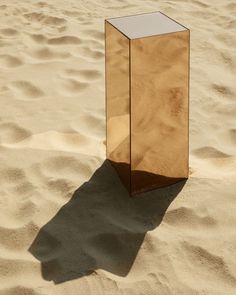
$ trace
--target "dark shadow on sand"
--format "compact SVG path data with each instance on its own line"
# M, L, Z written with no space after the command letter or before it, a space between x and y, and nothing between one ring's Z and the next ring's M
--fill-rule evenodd
M170 204L182 189L186 181L182 181L167 187L140 194L134 198L130 198L128 193L121 183L117 175L108 161L105 161L101 167L95 172L91 178L75 191L70 201L62 207L56 215L45 225L40 230L37 236L29 249L30 253L36 257L41 263L42 271L42 275L45 280L53 280L56 284L81 277L87 275L100 268L120 276L126 276L128 273L143 242L146 232L154 229L160 224L167 209Z

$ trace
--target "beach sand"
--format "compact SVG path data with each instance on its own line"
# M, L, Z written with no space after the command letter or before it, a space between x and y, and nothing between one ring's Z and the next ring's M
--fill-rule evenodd
M235 85L236 65L236 3L232 0L213 1L201 0L158 1L150 0L66 1L30 1L0 0L0 217L0 295L60 295L64 294L95 295L121 295L209 294L230 295L236 293L236 214L236 89ZM155 11L161 11L191 29L190 130L190 176L186 183L179 183L168 188L153 191L136 198L131 199L110 166L105 160L105 95L104 18Z

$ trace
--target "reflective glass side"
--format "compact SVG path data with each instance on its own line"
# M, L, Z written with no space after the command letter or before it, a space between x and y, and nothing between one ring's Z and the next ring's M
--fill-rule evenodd
M131 60L131 192L137 192L142 191L171 184L188 177L188 156L189 134L188 135L189 109L188 95L189 87L189 29L185 31L142 38L131 40L130 56Z

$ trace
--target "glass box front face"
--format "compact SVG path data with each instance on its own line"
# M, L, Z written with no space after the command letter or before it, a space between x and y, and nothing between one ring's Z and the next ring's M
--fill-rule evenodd
M131 60L131 163L131 187L132 191L138 191L150 187L156 187L168 185L188 176L188 93L189 71L189 30L181 32L131 40L131 48L130 52Z

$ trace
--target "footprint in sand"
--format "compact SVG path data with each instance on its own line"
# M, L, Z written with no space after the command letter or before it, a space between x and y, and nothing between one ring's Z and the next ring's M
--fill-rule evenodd
M0 144L16 143L25 139L31 135L31 132L23 128L22 128L15 123L11 122L7 122L9 123L0 123ZM15 176L17 173L18 177L20 174L16 171L14 172L13 170L13 175L15 172Z
M74 36L63 36L56 38L52 38L48 40L48 44L53 45L76 45L81 43L81 41L78 37Z
M103 52L98 50L94 50L87 46L82 46L84 47L79 48L79 55L80 53L83 58L88 58L93 60L97 60L96 61L103 58L104 57L104 53Z
M1 244L11 250L21 250L28 246L30 244L32 237L36 234L39 229L37 225L30 221L27 221L29 222L20 226L16 224L15 228L10 228L4 227L0 225ZM32 208L31 208L35 213L35 207L33 203L29 201L28 204L31 204ZM15 270L15 265L11 265L11 270ZM1 267L3 265L0 256L0 263ZM1 280L3 278L1 277L0 277ZM11 271L8 272L11 273ZM19 217L18 220L20 219Z
M220 57L222 62L227 66L233 69L234 67L235 62L232 54L229 52L225 50L225 51L220 53Z
M44 92L39 88L30 82L22 80L23 81L17 81L13 82L10 84L10 88L12 88L15 93L15 98L22 100L25 100L38 98L44 95Z
M212 84L212 86L213 90L217 92L217 93L225 96L229 96L233 94L230 88L224 85L214 84Z
M37 7L40 8L50 8L54 9L55 7L54 6L49 4L46 2L41 1L37 3L35 3L36 8Z
M76 188L76 185L71 181L67 179L63 178L57 178L59 179L54 179L47 181L46 185L48 190L51 192L51 195L56 197L58 201L58 197L60 197L64 199L66 198L66 199L71 197L73 192Z
M66 69L65 71L66 75L79 78L80 79L84 81L91 81L99 79L102 75L100 71L96 70L90 70L86 69L80 70L70 69Z
M48 39L42 34L30 34L30 38L34 41L39 44L42 44L46 43Z
M83 90L87 88L89 84L85 82L79 81L81 80L71 79L63 79L62 86L65 91L70 95L76 95Z
M200 158L204 159L211 158L227 158L231 156L228 154L226 154L213 147L209 146L208 146L193 150L192 153Z
M25 181L20 183L14 187L14 193L18 195L19 196L23 196L25 198L32 196L32 194L35 190L35 186L30 182L29 181Z
M8 68L21 66L23 64L22 60L16 57L11 55L3 54L4 55L0 55L0 66L2 66Z
M47 25L58 26L65 25L67 21L63 18L51 16L43 13L32 12L34 13L27 13L23 15L25 19L26 19L31 22L36 22Z
M0 124L0 144L15 143L20 141L30 136L32 134L29 131L23 128L22 128L15 123L10 122L8 123L4 123Z
M7 167L9 168L0 169L0 174L1 176L0 181L1 187L3 184L3 187L7 187L7 191L13 196L18 197L16 198L22 200L27 198L32 195L32 191L33 192L35 188L33 184L29 181L27 179L24 170L16 167ZM32 208L28 208L27 203L23 204L22 202L23 207L22 210L29 210ZM31 212L27 212L27 214L22 216L29 216ZM11 208L11 212L12 214L12 210L15 208ZM13 214L13 218L14 216L16 214Z
M30 53L31 56L38 59L43 60L48 60L61 59L65 59L71 56L71 54L67 52L65 52L55 51L47 47L42 47L44 48L38 49Z
M10 36L8 37L13 36L19 35L17 34L20 33L16 30L11 28L4 28L6 29L1 29L0 32L1 33L6 36Z
M7 5L0 5L0 9L3 10L7 9L8 8Z
M6 169L0 170L1 177L1 181L3 180L9 182L17 183L18 182L22 182L25 178L25 174L23 169L15 168L8 168Z
M12 227L28 226L26 225L30 222L31 222L36 210L35 205L30 199L28 194L28 197L25 197L25 195L21 195L21 196L15 191L9 188L8 189L9 193L12 199L8 202L17 203L18 203L17 206L10 206L4 210L1 215L3 216L0 216L6 220L8 220ZM32 196L32 191L30 195Z

